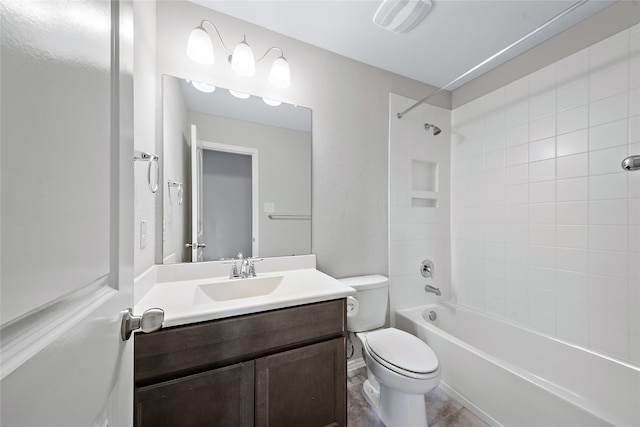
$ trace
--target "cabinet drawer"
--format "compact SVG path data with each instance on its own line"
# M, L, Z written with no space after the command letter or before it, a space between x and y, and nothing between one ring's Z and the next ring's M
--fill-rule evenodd
M344 335L346 330L346 319L345 300L341 299L301 306L229 318L165 329L149 334L135 334L134 371L136 385L141 386L243 361L252 359L306 344Z

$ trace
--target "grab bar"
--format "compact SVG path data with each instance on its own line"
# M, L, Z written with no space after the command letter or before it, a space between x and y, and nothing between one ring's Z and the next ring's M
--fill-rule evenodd
M311 215L301 215L279 214L270 214L269 213L268 218L274 220L311 220Z
M140 151L134 151L134 161L140 160L143 161L149 161L148 174L148 185L151 192L154 193L157 191L158 187L159 175L159 171L158 156L156 155ZM155 181L153 184L151 179L152 171L152 166L155 162Z

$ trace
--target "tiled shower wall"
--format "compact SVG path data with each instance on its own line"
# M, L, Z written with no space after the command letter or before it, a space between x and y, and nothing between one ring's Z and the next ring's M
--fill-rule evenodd
M640 26L635 26L454 110L452 116L452 268L453 298L459 302L515 321L547 334L640 365L640 171L626 173L619 164L628 155L640 155Z
M416 101L394 94L390 94L389 196L389 241L390 309L392 314L395 310L422 305L444 299L449 299L451 295L450 226L450 134L451 112L447 109L426 105L419 106L401 119L397 119L397 113L411 106ZM435 271L434 278L425 279L420 273L420 265L425 258L433 262ZM440 288L443 297L437 297L432 293L426 293L423 287L427 284ZM433 131L425 129L425 123L433 124L443 131L438 135L433 135Z

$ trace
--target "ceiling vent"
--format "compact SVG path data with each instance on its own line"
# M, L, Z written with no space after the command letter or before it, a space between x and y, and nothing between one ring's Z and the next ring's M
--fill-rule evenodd
M374 15L373 22L384 29L396 33L407 33L414 29L426 16L429 12L432 6L431 0L384 0L381 4Z

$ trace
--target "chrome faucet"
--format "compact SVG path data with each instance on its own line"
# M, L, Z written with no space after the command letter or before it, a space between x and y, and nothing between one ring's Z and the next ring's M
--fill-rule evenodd
M438 296L441 296L441 291L437 288L430 285L425 285L425 292L429 292L433 293Z
M239 271L234 259L233 263L232 268L229 278L232 279L236 279L252 277L256 277L255 265L254 264L255 262L262 261L262 258L257 259L252 257L244 257L241 251L237 255L237 260L240 261L240 266Z

